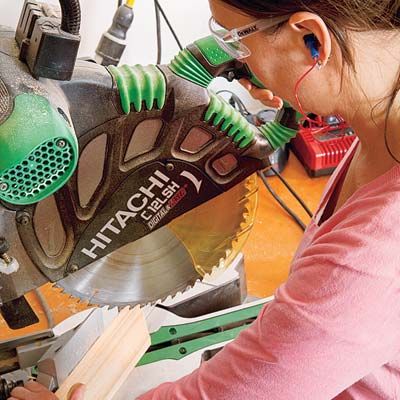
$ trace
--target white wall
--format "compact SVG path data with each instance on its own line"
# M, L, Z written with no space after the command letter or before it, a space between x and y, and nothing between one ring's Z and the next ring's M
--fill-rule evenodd
M154 5L153 0L137 0L134 9L136 18L128 35L128 44L121 62L129 64L151 64L156 62L156 35ZM207 0L159 0L171 22L179 38L184 46L201 37L208 35L208 21L210 14ZM92 56L102 33L109 27L117 4L117 0L81 0L82 18L80 56ZM0 0L0 25L16 26L24 0ZM238 83L229 83L219 77L213 85L212 90L218 90L224 88L234 91L240 96L248 107L250 111L254 112L263 108L260 102L254 101ZM162 21L163 51L162 63L168 63L179 50L164 21Z

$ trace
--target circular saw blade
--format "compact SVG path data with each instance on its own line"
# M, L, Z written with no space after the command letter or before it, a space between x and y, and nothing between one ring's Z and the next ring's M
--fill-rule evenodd
M58 286L71 295L98 305L121 306L152 303L188 289L206 274L212 274L215 269L225 268L238 253L247 237L254 220L257 198L257 182L255 174L230 190L174 220L168 225L140 239L121 248L80 270L57 282Z
M193 267L194 263L189 253L168 227L163 227L149 235L125 246L80 270L59 281L57 285L73 296L88 301L93 304L119 306L151 303L157 300L162 299L173 293L184 290L198 279L199 275Z

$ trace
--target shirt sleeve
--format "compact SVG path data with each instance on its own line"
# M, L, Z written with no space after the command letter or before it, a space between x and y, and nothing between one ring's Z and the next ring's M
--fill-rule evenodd
M264 308L255 322L208 362L202 364L198 370L174 383L166 383L142 396L139 400L218 400L271 399L278 400L331 399L362 378L394 358L400 352L399 250L400 236L392 221L398 214L381 207L372 218L356 208L343 215L338 214L333 226L327 225L294 263L288 281L277 290L275 300Z

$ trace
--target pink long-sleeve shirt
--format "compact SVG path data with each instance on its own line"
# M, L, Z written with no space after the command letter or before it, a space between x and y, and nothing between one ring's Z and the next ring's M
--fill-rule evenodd
M175 383L167 383L142 396L140 400L313 400L355 400L400 399L400 166L397 166L355 192L340 209L323 222L321 218L349 164L355 145L331 179L323 196L317 212L306 232L292 263L288 281L277 289L274 301L263 308L257 320L234 341L194 372Z

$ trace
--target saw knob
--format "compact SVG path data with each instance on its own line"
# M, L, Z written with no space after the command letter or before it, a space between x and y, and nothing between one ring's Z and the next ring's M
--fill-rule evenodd
M0 379L0 400L7 400L11 395L11 391L15 388L19 386L23 386L25 382L21 381L8 381L4 379Z
M3 273L8 275L12 273L17 272L19 268L19 264L16 259L10 256L7 252L9 251L10 247L8 242L4 237L0 237L0 273Z
M8 264L12 261L10 256L6 253L9 251L10 247L8 242L5 237L0 237L0 258L1 258Z

